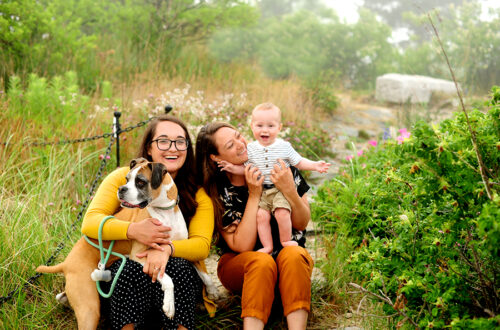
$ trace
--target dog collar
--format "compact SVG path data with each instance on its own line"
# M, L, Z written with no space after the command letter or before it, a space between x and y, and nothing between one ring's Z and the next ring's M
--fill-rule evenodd
M166 207L154 207L154 208L162 210L169 210L173 208L179 204L179 195L178 195L176 200L174 204Z

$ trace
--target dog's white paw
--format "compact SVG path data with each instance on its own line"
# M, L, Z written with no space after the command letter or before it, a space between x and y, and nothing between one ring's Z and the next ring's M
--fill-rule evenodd
M209 299L213 300L217 300L219 297L219 292L216 286L212 284L213 285L206 286L207 295Z
M173 319L175 312L174 299L173 297L169 298L165 295L163 304L162 308L165 314L169 319Z
M174 293L174 287L173 283L171 279L168 275L165 274L160 280L161 286L162 284L162 289L164 292L164 297L163 304L162 308L166 316L171 319L174 317L175 311L174 300L175 302Z
M56 295L56 297L55 297L58 302L66 306L69 306L69 302L66 294L64 291Z

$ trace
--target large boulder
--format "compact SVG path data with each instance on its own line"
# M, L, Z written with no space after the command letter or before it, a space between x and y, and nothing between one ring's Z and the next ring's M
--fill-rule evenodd
M428 103L430 100L433 93L437 93L444 95L456 96L456 91L455 84L451 81L424 76L414 75L407 75L391 73L377 77L376 82L376 100L398 103L403 103L407 102L414 103Z

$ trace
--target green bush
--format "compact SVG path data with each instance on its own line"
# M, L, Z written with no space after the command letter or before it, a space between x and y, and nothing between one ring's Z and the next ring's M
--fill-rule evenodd
M500 88L495 86L489 112L474 111L469 113L472 129L476 132L480 151L486 168L493 199L488 198L479 170L478 162L463 113L457 114L454 119L446 120L436 127L419 121L413 129L409 139L388 140L359 157L349 160L342 176L324 184L319 190L313 210L313 216L327 231L336 232L350 244L352 250L346 271L351 272L354 281L371 292L389 298L392 304L385 304L385 312L398 315L397 321L422 327L491 328L500 326L499 282L500 278L499 243L500 239L500 188L498 184L500 171Z
M20 78L14 75L10 80L10 85L7 94L9 102L9 115L18 118L28 119L37 123L47 125L56 130L62 129L64 127L73 125L82 119L86 114L88 103L88 97L80 93L75 72L67 72L63 77L57 76L48 81L46 78L39 77L35 74L31 74L25 88L24 87Z

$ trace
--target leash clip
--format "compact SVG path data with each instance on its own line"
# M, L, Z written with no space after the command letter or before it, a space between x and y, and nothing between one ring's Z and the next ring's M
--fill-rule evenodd
M111 276L111 271L109 270L105 270L104 268L104 264L99 263L98 268L99 269L94 269L94 270L91 274L92 281L93 280L97 282L100 281L108 282L111 281L112 277Z

